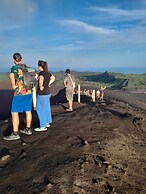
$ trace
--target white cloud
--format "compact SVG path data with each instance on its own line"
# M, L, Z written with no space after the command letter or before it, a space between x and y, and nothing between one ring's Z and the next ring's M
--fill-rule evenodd
M54 4L58 2L55 0L41 0L43 4L44 4L46 8L49 8Z
M90 25L84 22L76 20L60 20L56 22L60 24L60 25L69 27L72 31L81 33L96 34L109 34L114 32L114 30L110 30L105 28L93 26L94 25Z
M96 11L104 12L114 15L129 16L139 16L144 17L142 16L146 15L146 9L140 10L127 10L116 8L108 8L96 7L92 7L91 10Z
M1 0L0 3L0 21L3 20L15 20L19 21L23 19L27 19L34 16L35 13L37 8L36 4L34 0Z
M115 18L116 22L118 19L118 21L131 20L145 20L146 16L146 9L138 9L130 10L115 8L109 8L95 7L91 7L88 9L94 12L96 12L104 19L108 19L106 18L110 16L113 20ZM113 21L114 23L114 20Z
M15 30L23 27L21 25L0 25L0 32L2 32L2 31L7 31L8 30L9 31L9 30ZM24 27L24 26L23 26Z
M146 0L142 0L142 4L146 5Z

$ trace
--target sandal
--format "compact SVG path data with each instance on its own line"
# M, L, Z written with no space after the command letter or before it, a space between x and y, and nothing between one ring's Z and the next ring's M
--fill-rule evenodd
M66 111L71 112L74 110L72 109L66 109Z

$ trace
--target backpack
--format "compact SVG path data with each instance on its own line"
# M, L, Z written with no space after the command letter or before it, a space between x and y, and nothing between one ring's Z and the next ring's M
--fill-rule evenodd
M24 64L20 64L22 65L19 65L23 73L23 78L24 78L23 82L24 80L24 85L25 85L27 89L31 89L37 85L36 75L36 71L35 68L28 67L28 66Z

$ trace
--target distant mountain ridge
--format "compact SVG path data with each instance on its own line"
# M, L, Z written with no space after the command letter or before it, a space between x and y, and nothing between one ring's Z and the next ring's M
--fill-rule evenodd
M101 87L99 86L104 85L109 89L125 89L136 88L134 89L141 88L146 88L146 73L142 74L129 74L117 73L109 72L107 71L103 73L97 72L84 72L72 71L72 76L73 74L76 79L76 85L79 84L86 86L94 86ZM54 84L63 86L63 80L65 75L64 71L61 71L57 72L51 72L55 75L56 79L55 83ZM3 73L1 74L0 75L0 83L4 83L9 82L9 74L7 73Z
M79 84L86 86L97 86L106 85L108 89L124 89L129 88L127 89L133 88L137 89L138 88L146 88L146 73L142 74L131 74L117 73L109 72L107 71L103 73L97 72L84 72L72 71L72 73L75 77L76 79L76 83ZM58 72L53 72L53 73L56 77L56 84L62 84L65 73L62 71Z

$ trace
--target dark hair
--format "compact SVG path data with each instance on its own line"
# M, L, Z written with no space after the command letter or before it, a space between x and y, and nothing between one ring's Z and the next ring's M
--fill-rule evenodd
M69 74L71 73L70 69L66 69L66 71L65 72Z
M45 61L39 60L38 62L38 66L41 66L43 69L43 71L48 72L48 63Z
M22 59L22 57L20 53L14 53L13 55L13 59L18 62L20 62Z

